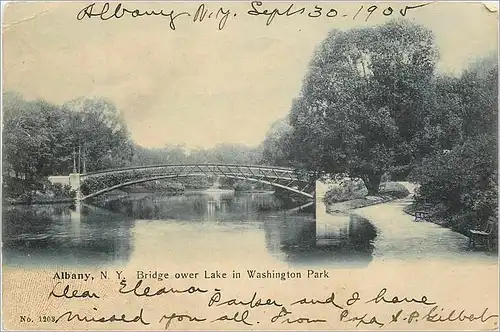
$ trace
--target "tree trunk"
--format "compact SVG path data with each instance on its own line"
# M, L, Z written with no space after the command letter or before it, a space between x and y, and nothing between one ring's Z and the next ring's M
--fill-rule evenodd
M362 178L365 185L368 190L368 196L374 196L378 195L381 179L381 174L367 174Z

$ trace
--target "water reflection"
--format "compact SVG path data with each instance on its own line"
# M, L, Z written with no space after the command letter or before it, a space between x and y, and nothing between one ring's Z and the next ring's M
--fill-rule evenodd
M330 267L351 262L361 266L370 263L373 249L371 243L376 234L375 230L368 221L356 216L340 216L329 223L317 225L312 213L292 213L285 211L293 207L271 194L237 194L230 192L219 191L210 193L192 192L177 196L133 194L113 200L101 201L100 206L90 205L71 207L64 205L8 207L4 212L4 262L8 264L51 264L101 265L122 263L154 256L151 252L162 252L162 262L174 262L182 251L182 260L187 262L202 259L245 261L253 254L258 261L279 262L295 265L321 264ZM228 252L222 248L234 248Z
M372 259L374 247L373 243L377 235L377 230L368 220L355 214L343 215L331 215L327 221L318 223L316 227L317 235L317 246L324 249L335 257L339 261L346 263L358 264L369 263Z
M130 231L133 225L131 220L126 220L121 216L93 206L45 205L37 206L11 206L3 208L3 262L10 265L56 265L60 264L75 265L105 265L111 261L118 262L125 262L129 256L131 251Z
M283 221L278 218L266 221L266 242L270 251L281 252L285 260L291 263L300 265L317 264L330 267L350 265L352 267L366 266L373 259L373 241L377 235L376 230L369 221L356 215L336 216L330 220L329 224L313 222L299 222L299 216L286 216Z
M260 218L262 214L268 211L275 211L288 208L285 203L270 194L250 193L235 194L233 191L199 192L193 191L178 196L154 195L141 196L131 195L125 199L116 200L104 202L103 207L112 211L122 213L134 219L172 220L215 221L221 222L226 221L246 221Z

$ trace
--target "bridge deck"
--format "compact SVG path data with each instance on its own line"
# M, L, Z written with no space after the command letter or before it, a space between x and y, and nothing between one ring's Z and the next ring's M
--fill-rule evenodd
M84 185L88 182L91 192L87 192L83 199L93 197L123 187L150 181L192 176L219 176L236 179L263 183L272 186L284 189L298 194L310 199L314 198L314 186L315 178L311 172L301 172L290 168L259 165L224 164L210 163L200 164L194 163L189 164L166 164L156 165L134 166L104 170L100 171L81 174L81 179Z
M268 170L278 170L288 172L298 172L292 168L284 167L280 167L265 165L239 164L235 164L203 163L204 164L196 163L191 163L189 164L159 164L155 165L135 166L124 167L120 168L116 168L98 171L92 172L82 173L81 176L88 176L106 173L112 173L124 171L137 170L142 170L159 168L176 167L190 167L194 166L207 167L235 167L256 168Z

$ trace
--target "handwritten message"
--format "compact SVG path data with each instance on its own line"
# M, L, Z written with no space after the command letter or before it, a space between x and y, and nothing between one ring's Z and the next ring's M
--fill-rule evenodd
M402 5L394 3L389 5L374 4L370 5L359 5L356 10L349 11L345 9L335 8L335 3L330 4L326 3L306 5L266 3L259 1L252 1L249 5L248 10L244 12L233 12L229 7L203 3L196 6L190 11L178 11L171 9L163 9L159 8L143 9L134 8L133 4L113 3L91 3L82 8L76 15L77 20L83 20L97 18L103 21L114 20L125 18L146 18L157 17L166 19L171 30L176 30L179 25L187 23L197 23L215 21L219 30L223 30L231 19L235 19L240 16L245 15L253 17L267 26L271 25L279 16L284 19L296 16L304 16L311 19L346 20L359 20L367 22L376 15L381 15L385 17L406 17L413 11L431 4L427 3L415 5Z
M394 329L422 322L436 325L454 322L474 323L477 328L478 323L490 328L498 326L498 315L487 307L475 312L460 307L452 308L442 306L426 294L397 294L388 287L384 287L373 293L363 293L357 290L337 289L333 286L326 288L322 295L310 295L306 290L300 289L292 296L292 300L269 295L249 288L237 292L242 295L234 296L234 290L225 290L222 279L238 279L273 278L280 282L296 278L313 280L320 279L326 280L331 278L327 270L287 271L283 272L247 270L243 271L204 271L195 272L173 272L141 271L125 276L123 271L101 271L99 276L89 273L55 272L51 277L54 286L46 293L50 301L63 301L60 312L45 313L34 317L30 314L20 314L20 323L36 322L46 324L100 324L123 323L150 329L175 329L176 324L183 323L194 329L202 327L217 329L228 323L257 328L262 325L279 327L286 325L320 324L322 328L340 327L372 327ZM114 311L99 309L99 303L109 298L123 298L126 303L137 303L144 306L133 309L124 306L116 306ZM169 304L162 313L148 311L146 304L159 299L167 299ZM104 294L95 286L99 282L111 282L111 294ZM212 287L200 286L195 284L204 280L221 280L220 285ZM181 279L193 284L175 288L176 281ZM78 302L77 309L67 310L67 304ZM192 308L185 303L197 303Z

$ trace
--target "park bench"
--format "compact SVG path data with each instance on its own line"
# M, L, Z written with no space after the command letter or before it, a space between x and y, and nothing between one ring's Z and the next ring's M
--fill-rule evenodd
M478 241L489 251L491 247L491 239L496 219L495 217L490 217L487 222L483 230L473 229L469 230L469 248L475 248Z
M414 222L418 222L420 220L424 221L428 219L432 214L430 211L432 207L430 204L424 204L423 207L418 210L415 211L415 215Z

